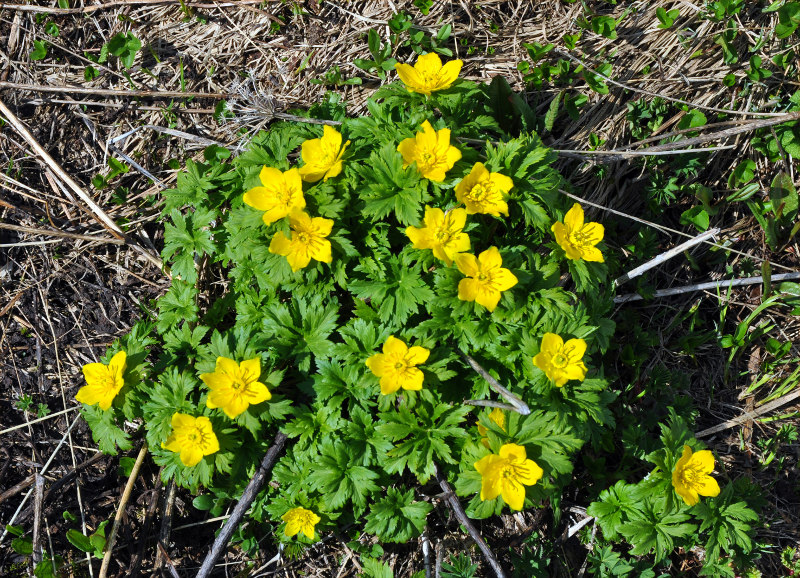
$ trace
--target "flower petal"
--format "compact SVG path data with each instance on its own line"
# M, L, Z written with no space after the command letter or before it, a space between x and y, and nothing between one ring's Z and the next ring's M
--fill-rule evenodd
M494 269L491 276L492 286L499 291L505 291L513 287L518 283L518 279L516 277L510 270L503 268Z
M490 177L490 181L495 184L496 188L503 194L507 194L514 186L513 181L510 177L499 173L491 173Z
M501 297L501 292L486 286L480 286L475 302L483 306L491 312L494 311L498 304Z
M461 273L468 277L475 277L480 274L480 268L478 260L472 253L460 253L454 257L454 259L458 268ZM466 300L474 300L474 297Z
M487 271L492 268L498 267L502 267L502 258L498 249L499 248L493 246L479 254L478 261L480 262L482 270Z
M570 339L563 344L563 353L571 363L579 361L583 358L587 348L587 344L585 340L581 339Z
M518 481L512 478L503 478L501 483L502 485L502 497L505 503L513 510L522 510L524 506L525 494L525 486Z
M203 458L203 453L198 446L193 445L191 446L185 446L180 449L180 459L183 465L187 467L192 467L198 464Z
M241 371L239 365L234 360L221 356L216 359L216 373L220 373L228 376L232 379L241 376Z
M399 143L397 149L403 157L404 161L404 167L412 163L416 160L416 150L417 146L415 138L406 138Z
M480 283L472 278L465 278L460 281L458 287L458 299L465 301L474 301L477 299L480 287ZM456 257L457 260L458 255Z
M415 367L410 367L403 371L399 379L400 385L403 389L417 391L421 390L424 380L424 373L419 369Z
M441 58L434 52L433 52L422 55L419 56L414 66L415 69L422 75L430 77L434 76L440 72L443 67L442 66Z
M514 461L524 462L527 458L526 450L524 446L512 443L509 443L502 446L499 452L499 457L506 459L510 459Z
M702 450L693 454L691 458L691 464L696 467L705 474L708 474L712 472L714 468L714 458L712 452L709 450Z
M439 88L443 89L449 87L458 77L463 65L463 61L459 59L454 59L444 64L439 74Z
M253 382L248 385L246 394L249 402L251 405L255 405L271 399L272 395L264 384L259 382Z
M580 229L581 233L585 236L586 244L595 245L604 239L604 226L599 223L591 222L583 225Z
M584 212L580 204L575 203L571 209L566 214L564 218L564 224L570 232L579 230L583 226L584 220Z
M367 366L375 376L380 377L384 375L385 369L385 354L379 353L368 358L365 362Z
M545 353L550 357L554 356L560 351L564 344L563 340L559 335L552 333L546 333L542 338L540 349L541 352Z
M239 365L239 368L244 382L247 383L258 380L261 374L261 356L242 361Z
M427 360L429 358L430 352L428 349L420 346L413 346L408 349L408 352L405 357L406 362L410 365L417 365L424 364Z
M278 231L272 238L269 248L270 253L276 254L284 256L288 255L291 250L291 242L282 231Z
M383 346L382 350L385 355L397 355L404 358L408 351L407 345L401 340L393 336L389 336Z

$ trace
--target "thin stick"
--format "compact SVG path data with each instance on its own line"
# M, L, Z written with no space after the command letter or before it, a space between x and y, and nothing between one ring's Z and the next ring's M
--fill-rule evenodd
M119 244L124 245L125 241L114 238L109 238L97 237L89 235L78 234L45 229L39 229L3 223L0 223L0 229L4 229L27 233L34 235L40 235L91 241L98 241L104 243Z
M708 239L717 235L721 230L717 228L713 228L655 257L649 261L633 269L627 273L621 276L614 281L614 286L618 286L636 277L670 259L688 249Z
M288 438L284 433L280 432L275 437L272 444L266 453L257 471L243 493L227 522L223 526L214 542L211 550L207 555L198 573L196 578L208 578L213 570L216 561L222 553L231 537L263 485L266 481L267 475L278 458Z
M469 355L462 353L462 356L473 369L487 381L494 390L513 406L512 410L523 415L528 415L531 413L529 407L522 400L500 384L481 366Z
M726 289L732 287L760 284L764 281L762 276L738 279L714 281L655 291L652 296L654 298L678 295L698 291L712 289ZM640 294L633 293L614 297L614 303L625 303L645 299ZM772 281L800 280L800 273L784 273L770 276Z
M708 436L741 424L756 418L790 402L800 397L800 389L780 397L773 401L757 407L754 411L748 412L742 415L702 431L696 434L697 438Z
M467 516L460 503L446 479L442 476L438 467L434 463L436 478L445 494L445 498L448 504L453 511L460 524L465 527L470 536L475 542L494 571L497 578L505 578L505 573L494 555L473 525L471 521Z
M424 564L425 578L433 578L432 562L431 557L431 547L429 538L428 533L427 527L423 532L421 538Z
M4 434L24 428L33 424L49 420L60 416L73 411L80 409L80 406L78 406L50 414L44 417L25 422L5 429L0 431L0 437ZM775 278L776 276L772 277Z
M123 492L106 545L106 551L103 558L99 575L99 578L105 578L107 573L111 558L113 548L115 544L118 531L124 511L130 498L134 484L138 476L139 471L147 454L148 448L146 441L142 446L131 471L130 475Z
M159 532L158 541L159 547L155 557L154 569L157 573L161 573L161 568L165 562L169 557L165 556L166 552L164 545L168 544L171 531L172 519L172 513L176 492L176 487L174 479L170 479L164 501L163 515Z
M130 236L123 232L115 222L94 201L50 155L36 140L27 128L0 99L0 112L41 158L49 168L61 178L67 185L88 207L95 218L102 224L116 237L124 240L150 262L163 271L163 263L159 257L151 253Z
M506 404L500 402L489 400L465 400L463 403L466 405L497 408L510 411L517 411L517 407L512 405Z
M40 529L42 514L43 499L44 477L37 473L35 477L34 520L33 526L32 547L32 552L33 568L35 570L42 557L39 541L40 541Z

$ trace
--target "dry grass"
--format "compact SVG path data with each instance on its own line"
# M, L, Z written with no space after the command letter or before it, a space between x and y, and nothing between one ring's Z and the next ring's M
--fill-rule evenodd
M46 473L42 468L78 414L69 412L8 432L9 427L32 420L38 402L55 412L74 409L81 365L92 361L139 317L149 302L168 288L168 278L129 243L153 252L160 242L159 190L174 183L176 172L167 168L167 160L191 158L204 146L195 139L172 136L142 126L167 127L234 147L242 146L241 120L219 125L211 116L221 94L256 112L247 119L249 132L267 124L273 114L318 103L328 89L308 82L336 65L348 76L362 75L352 60L367 57L366 34L372 28L388 39L387 20L399 9L414 15L416 24L430 31L451 23L456 55L465 61L464 76L482 82L502 74L517 91L525 88L516 64L528 58L523 43L555 43L563 53L562 35L579 33L580 3L484 0L435 3L429 15L423 17L410 1L262 2L187 2L190 18L176 1L117 1L97 8L93 0L70 1L74 13L44 15L29 4L23 11L0 1L0 82L29 86L29 90L0 83L0 99L28 126L34 138L116 223L126 225L128 244L115 235L20 133L7 125L0 132L0 383L0 522L7 523L32 485L31 473L40 472L47 481L41 512L25 507L15 521L29 529L35 515L43 515L43 545L70 556L77 575L86 575L86 562L63 539L68 527L92 528L112 515L124 481L117 474L114 459L98 458L84 423L77 423ZM544 141L557 150L588 151L591 133L607 140L604 149L622 151L635 143L627 118L627 102L655 96L689 102L715 122L715 111L726 109L734 120L751 121L757 111L778 112L772 95L798 85L793 79L774 79L741 98L739 87L726 88L721 81L729 71L714 40L722 25L700 18L701 3L684 0L668 3L681 11L674 29L659 30L653 11L664 2L642 0L612 6L602 2L589 3L613 15L628 11L614 41L587 31L571 56L593 68L612 55L615 85L605 97L588 91L590 101L576 122L563 117ZM157 473L150 464L137 483L111 568L116 575L156 574L173 566L190 573L209 545L219 521L205 522L178 491L165 556L143 537L157 532L165 507ZM724 354L714 345L703 345L692 358L675 350L686 310L697 306L712 323L722 304L715 294L704 293L639 307L642 318L649 314L662 339L643 375L659 364L686 372L692 379L703 426L714 425L753 407L756 399L738 400L748 376L724 380ZM777 426L752 421L706 440L725 460L730 476L748 476L767 486L769 503L759 540L781 546L798 542L797 456L789 456L785 472L758 470L756 440L770 436ZM644 172L640 161L616 158L602 168L567 155L558 164L586 200L633 216L645 213ZM729 205L717 217L725 239L755 263L770 259L775 270L796 270L800 253L796 240L778 254L768 251L760 227L737 205ZM749 148L750 133L743 132L709 144L730 146L711 152L697 181L724 197L730 168L745 158L759 159L758 180L765 189L778 169L794 174L793 161L771 167ZM358 572L358 558L339 536L332 536L286 567L280 575L348 576ZM120 31L132 31L146 46L130 72L115 63L93 64L86 55L98 55L103 44ZM134 169L103 191L92 188L91 177L105 172L109 141L138 128L116 146L159 180L156 184ZM695 272L680 257L653 274L652 282L662 288L724 276L725 267ZM481 528L496 548L510 535L542 531L543 515L507 516ZM470 547L442 506L434 517L435 560ZM764 14L755 2L737 17L744 32L737 41L741 54L756 45L759 31L774 28L778 15ZM727 330L761 302L759 286L732 292ZM423 564L418 544L386 550L397 575L409 575ZM365 112L364 101L381 81L364 76L364 85L339 89L352 116ZM543 115L559 88L527 93L531 105ZM776 338L797 341L797 319L778 318ZM132 97L130 91L193 93L194 98ZM15 561L5 542L0 550L0 570L10 576ZM29 58L35 40L48 41L48 58L35 62ZM659 245L663 250L684 240L679 235L659 228ZM659 137L671 132L685 113L677 110L658 130ZM245 568L243 555L234 553L227 561L230 574ZM775 52L777 40L756 48L766 63ZM693 234L670 216L658 224ZM746 353L755 369L765 354L756 348ZM20 411L17 403L27 395L35 402L29 413ZM623 218L617 227L620 246L628 241ZM92 82L83 78L88 64L101 72ZM59 37L47 36L45 24L58 23ZM128 189L124 202L114 196L117 185ZM745 257L733 254L728 262L737 269ZM78 522L64 522L64 509L78 516ZM570 513L561 525L580 520L582 515ZM263 571L269 554L252 562ZM269 536L264 537L265 552L273 552ZM771 559L765 571L781 571ZM745 70L733 67L740 82Z

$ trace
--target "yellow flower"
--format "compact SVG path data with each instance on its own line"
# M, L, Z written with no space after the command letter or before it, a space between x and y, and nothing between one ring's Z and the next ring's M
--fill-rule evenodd
M114 399L124 385L123 376L127 367L125 351L118 351L111 359L108 365L100 363L91 363L83 366L82 369L87 385L80 388L76 395L76 400L87 405L99 404L100 410L108 410L111 406Z
M180 459L184 466L192 467L199 463L205 456L213 454L220 449L217 437L213 431L211 423L207 417L201 416L196 418L186 414L175 413L172 417L171 423L173 431L165 442L161 444L161 448L180 453Z
M546 376L554 382L556 386L561 387L570 380L584 381L587 369L582 359L587 347L586 342L582 339L570 339L565 343L559 335L547 332L542 339L540 351L533 359L534 365L545 372Z
M504 199L508 192L513 188L514 184L511 178L499 173L490 173L482 163L478 162L473 167L470 172L455 188L456 197L459 202L464 203L468 214L482 213L496 216L503 215L508 216L508 206Z
M601 251L594 246L602 240L604 235L604 228L601 224L592 222L584 223L584 212L580 204L575 203L571 209L567 212L564 218L564 223L557 222L552 225L551 229L555 236L558 243L565 252L568 258L574 260L582 259L586 261L605 262Z
M494 408L489 415L489 419L500 427L505 432L505 420L506 422L505 414L498 408ZM483 436L481 442L487 449L491 447L488 439L486 436L488 429L479 422L477 427L479 435Z
M482 475L482 483L480 496L481 500L491 500L500 495L505 503L509 505L513 510L521 510L524 504L525 496L525 486L535 485L543 475L543 471L534 461L527 459L525 447L513 444L503 444L498 455L492 453L475 462L474 467Z
M407 390L421 390L424 378L423 372L415 366L425 363L431 353L428 349L418 346L409 347L402 341L390 335L382 349L383 353L373 355L366 360L366 364L375 376L380 378L381 394L386 395L396 392L401 388Z
M297 271L307 266L311 259L326 263L332 262L331 243L325 238L331 233L333 221L329 219L318 217L311 218L308 214L302 211L298 211L290 214L291 240L287 238L282 231L277 232L270 243L269 251L274 254L285 256L293 271Z
M474 254L460 253L454 257L457 267L467 278L460 280L458 288L458 298L467 301L474 301L492 311L496 308L502 293L517 284L518 280L509 270L501 267L502 259L498 249L494 246L484 251L476 258Z
M264 224L269 225L276 221L289 215L294 211L304 209L306 205L302 189L302 182L300 174L296 167L284 172L274 168L263 166L259 176L262 186L251 189L244 194L243 199L244 203L260 211L265 211L262 217Z
M684 501L687 505L692 506L699 502L699 496L715 497L719 495L720 488L716 480L709 475L714 469L714 459L710 450L704 450L693 453L689 445L684 445L682 457L678 461L672 474L672 484L676 492Z
M443 65L439 56L435 53L429 53L418 57L414 66L398 62L395 67L399 77L409 91L424 94L429 96L432 92L449 88L457 78L463 65L463 61L458 59L450 61Z
M324 125L322 138L306 140L301 144L301 157L305 165L298 170L302 180L309 182L325 181L340 174L342 167L342 156L350 143L349 139L342 147L342 134L330 126Z
M320 522L321 518L312 511L306 509L301 507L295 507L284 514L281 519L287 523L284 532L285 536L290 537L294 536L300 532L310 539L314 539L315 532L314 528L316 524Z
M214 372L200 375L201 380L211 389L206 402L207 406L212 409L221 408L227 416L233 419L243 412L250 406L271 399L271 395L266 386L258 381L261 372L260 361L258 357L243 361L238 365L234 360L219 356L216 361L216 367Z
M463 209L454 209L445 213L440 209L426 206L424 220L425 228L420 228L409 226L405 230L415 249L432 249L435 257L450 265L455 254L470 250L470 241L468 235L462 232L466 222L467 212Z
M450 130L446 128L436 131L427 120L421 126L423 132L418 132L415 137L404 139L398 146L398 150L404 158L404 168L416 161L418 171L423 177L435 182L444 182L446 172L451 169L461 157L461 153L457 148L450 145Z

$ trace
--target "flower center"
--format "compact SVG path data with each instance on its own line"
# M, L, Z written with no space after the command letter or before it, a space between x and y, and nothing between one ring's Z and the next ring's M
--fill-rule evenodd
M565 367L568 363L568 359L563 353L559 352L552 359L552 363L555 367L560 369Z
M574 245L582 247L589 246L593 246L588 235L580 229L572 232L570 236L573 244Z
M231 386L235 391L239 391L244 389L246 388L246 384L244 382L241 378L234 378L232 383Z
M394 364L394 368L397 370L400 370L404 368L405 366L404 362L398 361Z
M108 392L113 392L116 388L116 380L109 370L107 375L102 379L102 388Z
M506 478L511 478L515 477L514 467L509 464L503 467L501 474L502 477L508 479Z
M297 236L298 240L302 243L307 245L310 241L310 237L308 233L304 232L300 232Z
M429 151L424 151L421 155L421 162L426 165L432 164L435 160L435 155Z
M489 276L482 272L480 272L476 278L478 280L484 282L489 281Z

